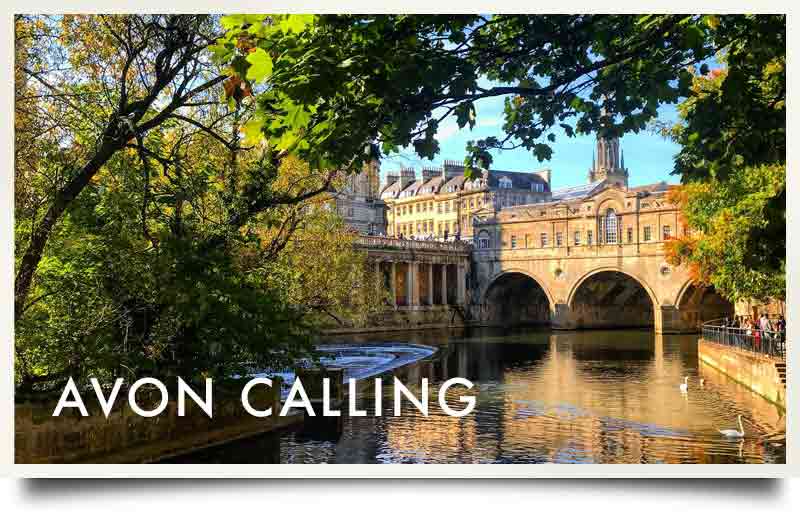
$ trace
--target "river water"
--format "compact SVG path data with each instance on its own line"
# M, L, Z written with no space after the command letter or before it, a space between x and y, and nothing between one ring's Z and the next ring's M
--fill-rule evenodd
M434 347L435 353L384 374L383 416L373 416L373 398L359 398L359 405L368 410L369 416L320 420L319 426L301 425L194 453L172 462L265 463L785 463L785 449L763 442L760 437L786 425L781 411L775 406L697 360L697 336L657 335L647 331L607 331L553 332L532 330L506 331L475 329L330 338L327 344L376 346L409 343ZM430 414L425 418L409 403L404 403L402 417L392 417L391 375L399 377L409 388L427 376L430 384ZM476 384L472 392L453 387L447 395L453 408L462 407L456 398L464 394L474 394L478 400L472 413L462 418L446 416L437 403L438 386L450 377L464 377ZM717 428L736 428L737 414L743 415L746 437L741 440L726 439L717 432ZM688 374L689 390L685 395L680 392L679 385Z

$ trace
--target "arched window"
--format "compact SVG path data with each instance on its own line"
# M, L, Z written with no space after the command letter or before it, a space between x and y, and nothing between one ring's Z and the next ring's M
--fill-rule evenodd
M617 215L613 209L608 209L605 216L605 242L608 244L616 244L618 239L617 236L618 227L617 220Z
M478 236L478 249L487 249L491 248L491 237L487 231L481 231Z

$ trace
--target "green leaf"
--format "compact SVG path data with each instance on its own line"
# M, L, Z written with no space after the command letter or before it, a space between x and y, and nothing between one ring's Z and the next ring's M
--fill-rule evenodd
M282 31L298 33L302 32L306 27L312 23L314 19L314 15L308 14L300 14L296 15L289 15L280 22L279 26Z
M255 52L251 52L247 57L246 60L251 66L248 68L246 78L251 81L260 82L272 73L273 67L272 59L266 51L258 47Z

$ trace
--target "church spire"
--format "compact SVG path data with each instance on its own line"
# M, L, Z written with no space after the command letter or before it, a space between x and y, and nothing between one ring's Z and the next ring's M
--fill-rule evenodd
M623 187L627 187L627 173L624 162L624 152L622 152L619 137L609 137L598 135L596 140L596 144L593 150L592 165L589 174L589 180L592 182L603 180L611 184L616 184Z

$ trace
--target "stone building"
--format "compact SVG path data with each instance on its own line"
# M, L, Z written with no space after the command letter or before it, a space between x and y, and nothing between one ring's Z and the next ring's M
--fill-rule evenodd
M682 224L677 206L669 201L668 192L673 187L663 182L630 188L618 138L598 138L587 184L547 191L544 198L536 202L501 207L487 206L473 213L475 250L473 254L474 282L479 290L474 293L475 317L487 322L520 323L540 322L560 328L617 327L654 327L658 332L695 331L700 322L732 314L733 307L710 288L695 288L687 269L668 264L664 242L686 230Z
M388 173L379 197L386 203L387 236L408 238L471 239L474 213L488 209L493 211L504 207L533 203L546 200L550 193L550 170L546 169L529 173L493 170L484 170L474 179L466 179L464 166L456 161L447 161L440 168L423 168L420 177L410 167Z
M343 218L347 226L363 234L384 234L386 230L385 210L386 206L380 198L379 191L379 161L375 159L364 166L364 170L360 173L348 176L345 187L333 193L337 211Z

